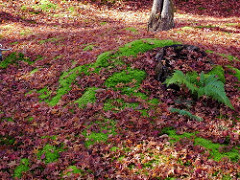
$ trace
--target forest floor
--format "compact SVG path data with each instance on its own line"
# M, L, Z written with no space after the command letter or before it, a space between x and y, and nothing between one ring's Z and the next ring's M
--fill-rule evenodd
M0 62L0 177L4 179L130 179L240 179L240 92L240 3L234 0L226 1L217 0L213 2L202 0L197 2L176 0L175 29L156 33L146 31L152 1L117 1L114 5L107 1L63 1L57 0L25 1L3 0L0 4L0 42L4 47L13 49L2 53L4 61ZM184 85L179 90L167 89L165 85L155 79L155 48L178 43L196 45L208 54L206 58L210 63L189 57L187 61L181 60L177 63L176 68L185 72L192 71L208 73L212 70L224 73L221 79L231 106L217 101L205 95L197 99Z

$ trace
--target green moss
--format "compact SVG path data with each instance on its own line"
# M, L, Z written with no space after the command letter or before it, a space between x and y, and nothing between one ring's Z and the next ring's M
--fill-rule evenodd
M105 52L101 54L98 56L96 61L93 66L94 67L106 67L110 65L109 60L111 58L112 52L110 51L106 51L108 52Z
M227 175L223 175L222 180L233 180L233 179L228 173Z
M32 117L28 117L27 120L28 121L30 122L34 120L34 118Z
M43 149L38 152L37 155L38 159L44 160L44 162L48 164L49 163L56 161L57 161L57 160L59 157L59 153L63 151L63 149L62 148L58 148L49 144L46 144L43 148Z
M119 148L115 146L111 147L110 151L116 152Z
M14 122L13 118L9 117L4 117L0 119L1 120L9 122ZM1 112L0 114L2 114Z
M68 71L63 73L60 77L59 82L60 86L55 96L49 101L49 105L53 106L56 105L64 94L71 90L71 85L79 74L83 73L87 75L91 73L95 73L99 72L103 68L113 68L117 65L121 65L125 64L121 61L121 57L128 56L136 56L138 53L147 51L157 47L162 47L170 45L179 44L170 40L146 39L140 39L127 44L125 46L121 47L114 53L111 51L105 52L99 55L95 63L76 67ZM111 86L114 84L131 82L133 79L137 80L136 86L132 88L128 87L122 88L122 92L126 94L132 94L136 93L136 90L143 79L144 79L146 75L145 71L135 70L128 68L128 70L115 74L114 77L110 77L107 81L106 85ZM120 77L116 77L120 75L126 75L122 78ZM89 73L89 69L93 69L95 70Z
M49 12L51 10L55 10L57 7L57 5L50 2L51 1L45 0L39 0L41 1L37 4L31 7L35 10L39 10L39 9L43 11Z
M111 135L116 135L116 122L113 120L107 119L104 121L97 121L92 125L98 126L99 128L99 130L95 132L95 131L88 132L87 130L91 127L91 126L86 129L82 134L84 135L86 139L85 143L86 147L88 147L96 143L102 142L106 142L108 140L108 136Z
M18 33L22 36L33 34L33 32L32 31L28 29L23 29L25 30L22 30Z
M62 40L59 38L51 37L53 38L50 38L42 40L39 41L39 44L43 44L49 42L56 42Z
M134 109L139 106L139 103L127 103L122 99L108 99L104 104L104 108L102 108L106 111L111 110L122 110L126 108L132 108Z
M194 28L190 26L186 26L181 28L183 30L194 30Z
M51 90L50 92L47 87L45 87L37 91L37 93L41 94L39 95L39 99L44 100L49 98L51 94Z
M180 44L171 40L167 40L149 39L139 39L141 40L136 40L132 42L128 43L124 46L119 48L119 52L118 50L117 55L119 57L128 56L126 57L132 56L136 56L138 53L143 52L141 53L148 51L157 47L161 47L168 46L175 44Z
M197 26L194 28L214 28L218 26L206 25L208 26Z
M193 133L188 133L186 132L182 134L176 134L176 130L175 130L171 128L164 128L162 131L163 134L168 134L171 139L170 140L171 143L175 143L179 141L180 139L185 138L183 137L190 138L195 137L195 134Z
M19 59L19 58L16 52L14 52L8 55L8 56L4 58L4 60L0 62L0 68L7 68L8 65L13 64L17 62L19 60L23 60L21 59Z
M20 53L12 52L14 53L9 54L8 56L4 58L4 60L0 62L0 68L6 68L9 66L7 65L14 64L18 64L18 61L24 61L28 63L30 65L34 63L34 61L30 60L30 58L24 56L24 54Z
M217 143L213 143L212 141L202 138L196 137L195 140L194 144L197 145L199 145L204 147L210 151L211 158L212 158L216 161L220 161L223 157L227 157L232 161L237 163L240 158L240 157L239 153L237 149L231 149L230 151L226 152L219 152L219 148L223 145Z
M68 93L71 89L71 85L75 80L78 75L82 73L86 73L88 69L88 65L82 65L84 66L79 66L72 69L68 71L62 73L62 74L59 79L59 82L60 86L58 90L57 91L56 95L49 101L49 105L54 106L58 103L62 96Z
M126 93L123 94L128 94L135 90L137 86L138 89L138 87L145 78L146 77L146 73L143 71L137 69L133 69L129 68L128 69L121 72L117 72L115 73L105 81L105 85L110 88L119 89L123 89L121 90ZM126 84L131 82L133 82L135 85L135 87L130 88L132 87L117 88L116 85L121 84L119 83Z
M68 8L68 12L69 10L72 14L75 10L76 9L72 6Z
M212 54L213 53L215 52L211 50L207 50L204 52Z
M30 72L30 75L34 74L36 72L40 70L36 68L34 69Z
M47 135L45 136L41 136L42 139L49 139L56 140L57 136L56 135L52 135L52 136Z
M228 59L230 61L240 61L240 59L239 59L235 56L230 55L230 54L216 53L214 51L210 50L207 50L204 52L212 54L213 53L217 54L218 55Z
M87 46L83 48L83 51L90 51L94 49L95 45L90 44L90 45Z
M240 24L238 23L227 23L224 25L229 26L240 26Z
M20 44L18 43L20 42L16 41L9 44L13 45Z
M106 22L100 22L100 25L106 25L108 23Z
M29 169L29 160L25 158L23 158L22 160L21 158L20 165L15 168L14 171L13 177L17 178L21 178L23 172L27 172Z
M72 173L77 174L83 174L84 171L81 169L79 169L74 165L70 166L68 168L68 173L67 174L68 176L72 174ZM69 173L69 171L70 171L70 172Z
M183 138L187 138L191 139L194 138L194 145L199 145L205 148L210 152L210 158L214 159L215 161L219 161L224 157L228 157L231 161L236 162L238 162L240 158L239 152L237 149L233 148L229 151L225 152L221 152L218 150L222 147L224 147L227 145L217 144L219 143L214 143L211 141L210 140L199 137L196 136L196 133L186 133L186 132L180 135L176 134L176 130L175 130L171 128L164 128L162 131L163 134L168 134L171 139L170 140L171 143L175 143L179 141Z
M227 54L219 53L217 54L225 58L226 58L230 61L240 61L240 59L237 58L237 57Z
M96 100L96 96L95 98L96 90L99 88L93 87L89 88L88 88L84 94L81 96L83 97L81 97L75 101L76 104L77 102L80 108L84 108L88 103L94 103Z
M128 27L124 29L128 31L129 31L135 34L139 32L138 31L136 28L132 27Z
M15 142L15 138L10 136L4 136L0 135L0 145L13 145Z
M152 99L147 102L151 104L153 105L156 105L160 103L159 99L155 98Z

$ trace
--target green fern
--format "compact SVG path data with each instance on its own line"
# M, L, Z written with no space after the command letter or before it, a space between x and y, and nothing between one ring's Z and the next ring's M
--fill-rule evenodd
M226 67L234 71L233 73L229 73L231 74L237 78L239 82L240 80L240 69L234 68L236 67L228 66Z
M170 108L170 112L175 113L177 113L181 115L186 116L190 118L198 121L202 121L203 119L201 117L194 115L190 112L182 109L174 108Z
M200 81L198 81L198 76L196 76L196 72L192 72L185 75L182 71L176 70L172 76L165 81L168 87L170 84L185 85L192 93L193 94L197 94L198 98L204 95L211 97L216 100L222 103L223 103L232 109L234 109L230 101L226 95L223 82L219 80L219 78L214 74L211 75L202 73L200 75Z
M215 66L211 71L206 74L210 75L214 75L218 77L218 79L224 83L226 82L224 72L224 70L222 66L218 65L219 66Z
M189 90L191 90L192 93L195 93L197 90L197 88L193 82L193 75L192 77L189 73L186 77L182 71L176 70L172 77L165 80L167 81L165 81L168 87L171 84L176 84L180 85L184 84Z

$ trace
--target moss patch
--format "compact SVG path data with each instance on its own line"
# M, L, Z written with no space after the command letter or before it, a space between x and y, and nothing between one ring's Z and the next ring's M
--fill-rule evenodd
M218 144L219 143L214 143L211 141L210 140L199 137L196 136L197 133L188 133L186 132L182 134L176 134L176 130L170 128L166 128L162 130L162 133L164 133L168 134L171 139L170 140L171 143L175 143L179 141L183 138L195 139L194 140L194 145L199 145L203 147L207 150L208 150L210 154L210 158L214 159L215 161L219 161L224 157L228 157L231 161L236 162L238 162L240 159L239 150L238 150L235 148L233 148L229 151L224 152L220 152L220 148L222 148L226 147L226 145Z
M13 145L15 143L15 139L13 137L9 136L4 136L0 135L0 145Z
M236 148L235 150L234 148L227 152L221 152L219 151L220 147L223 147L223 145L217 143L213 143L212 141L202 138L198 137L196 137L194 143L195 145L199 145L204 147L208 150L210 151L210 158L212 158L216 161L220 161L223 157L227 157L232 161L237 163L240 158L239 152Z
M8 55L8 56L4 58L4 60L0 62L0 68L6 68L11 64L17 64L19 60L20 61L24 61L28 63L30 65L34 63L34 61L32 61L28 58L23 55L25 54L19 53L14 52Z
M108 99L104 104L104 108L102 108L106 111L110 110L117 111L122 110L126 108L132 108L134 109L139 106L139 103L127 103L123 101L125 100L121 99Z
M65 172L62 174L69 176L73 174L82 174L85 172L81 169L77 168L77 166L73 165L71 166L69 166Z
M55 10L57 7L57 5L50 2L51 1L45 0L39 0L41 1L37 4L31 7L35 10L35 11L40 10L48 12L52 10Z
M36 92L40 94L39 97L39 99L47 101L46 98L47 100L50 96L51 94L51 90L50 92L47 87L45 87L41 89Z
M108 140L108 136L111 135L116 135L116 123L115 121L110 119L107 119L103 121L97 121L91 125L82 133L85 137L86 139L85 143L86 147L88 147L96 143L102 142L106 142ZM94 126L95 126L97 130L92 130L91 132L91 127Z
M93 87L89 88L88 88L84 94L81 96L83 97L81 97L75 101L76 104L77 102L80 108L84 108L88 103L94 103L96 100L96 96L95 98L96 90L99 88Z
M112 68L117 65L122 65L125 63L121 61L121 57L128 56L136 56L138 53L143 52L159 47L169 46L170 45L177 44L179 43L169 40L147 39L141 39L129 43L124 46L119 48L116 52L108 51L103 53L98 56L96 62L94 63L76 67L65 72L60 76L59 83L59 88L55 96L49 101L49 105L53 106L56 105L64 94L71 90L71 85L75 80L78 75L82 73L89 75L92 73L97 73L103 68ZM144 71L135 70L128 68L127 70L122 72L114 74L114 76L107 80L106 85L110 87L114 84L123 83L128 83L135 79L138 86L143 79L144 79L146 75ZM128 87L122 88L122 91L126 94L133 94L137 87L137 86L132 88ZM125 78L116 77L120 75L125 75ZM90 71L91 68L94 71Z
M63 149L62 148L58 148L49 144L46 144L43 148L43 149L38 152L37 155L38 159L45 160L43 161L47 164L55 161L59 158L59 153L63 151Z
M146 73L143 71L137 69L133 69L129 68L128 69L121 72L117 72L115 73L105 81L105 85L110 88L112 88L116 90L121 90L123 94L127 94L130 95L134 93L139 87L139 86L146 76ZM130 83L133 85L129 86L129 84Z
M15 168L14 171L13 177L17 178L21 178L23 172L25 172L29 170L29 160L25 158L23 158L22 160L21 158L20 165Z
M128 43L124 46L119 48L118 55L120 57L127 56L135 56L139 53L142 52L142 53L158 47L170 46L171 45L176 44L180 44L171 40L167 40L149 39L139 39L141 40L136 40L132 42Z
M207 53L214 53L218 55L228 59L230 61L240 61L240 59L239 59L235 56L230 55L230 54L217 53L213 52L215 51L209 50L204 51Z
M89 51L93 50L96 45L91 44L86 46L83 48L83 51Z
M59 79L59 82L60 86L58 90L57 91L56 95L49 101L49 105L53 106L57 104L63 95L67 94L71 89L71 85L73 81L74 82L77 76L81 73L83 73L87 71L88 69L88 65L82 65L84 66L79 66L72 69L68 71L62 73L62 74Z

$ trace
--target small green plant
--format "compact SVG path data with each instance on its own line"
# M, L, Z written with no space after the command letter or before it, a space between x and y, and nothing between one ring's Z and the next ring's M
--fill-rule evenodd
M15 168L14 171L13 177L17 178L21 178L22 177L22 173L28 171L29 169L29 160L25 158L23 158L22 160L21 158L20 165Z
M170 112L175 113L177 113L181 115L186 116L190 118L198 121L202 121L203 119L201 117L194 115L190 112L186 110L175 108L170 108Z
M195 72L188 73L185 75L182 71L176 70L172 76L165 81L168 87L171 84L184 85L193 93L191 94L197 95L198 98L204 95L211 97L216 100L224 104L232 109L234 109L230 101L226 95L226 93L224 87L224 83L219 80L219 78L214 75L209 75L202 72L200 76Z

